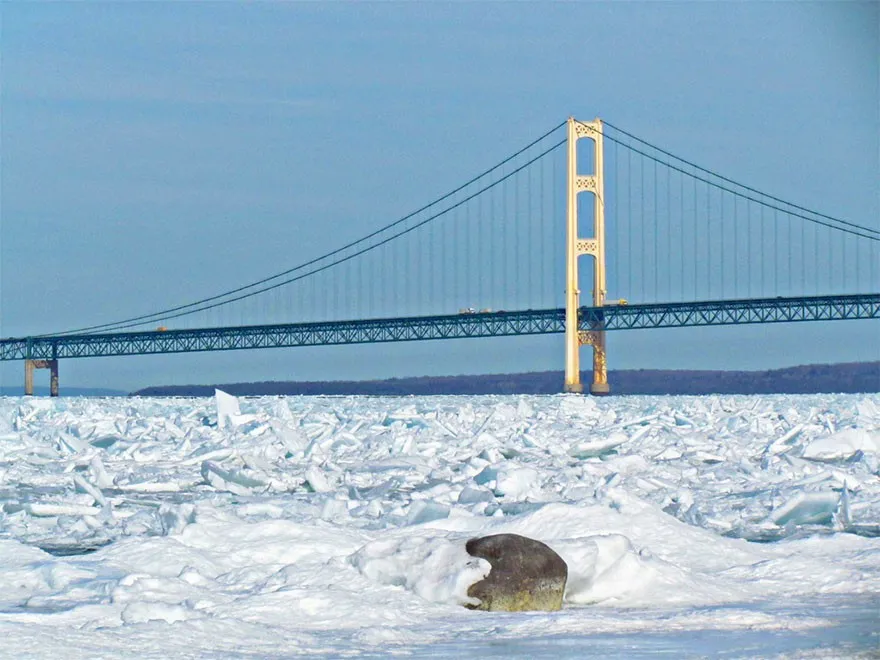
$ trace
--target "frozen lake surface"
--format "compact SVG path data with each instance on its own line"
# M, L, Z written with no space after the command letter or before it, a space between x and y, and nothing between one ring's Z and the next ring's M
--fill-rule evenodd
M350 656L602 658L677 657L877 658L880 635L880 395L649 397L510 396L382 398L354 397L266 397L239 399L220 393L212 399L0 399L0 658L121 658ZM487 574L489 564L464 552L467 538L501 532L519 533L548 543L570 567L564 609L555 613L488 613L465 609L467 587Z

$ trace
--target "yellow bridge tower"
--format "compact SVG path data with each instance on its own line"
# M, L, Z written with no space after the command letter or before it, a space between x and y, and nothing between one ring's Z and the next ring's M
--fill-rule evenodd
M583 386L580 381L579 346L590 344L593 348L593 381L589 390L595 395L608 394L605 334L603 321L596 323L588 330L580 331L578 325L579 292L578 273L578 256L589 255L594 258L593 281L593 307L604 307L606 292L604 196L603 126L600 118L590 122L581 122L571 117L567 121L568 142L566 280L565 363L565 392L583 392ZM591 192L594 198L593 238L580 238L578 232L578 214L577 195L583 192ZM595 142L593 174L579 174L577 164L577 141L583 138L591 139Z

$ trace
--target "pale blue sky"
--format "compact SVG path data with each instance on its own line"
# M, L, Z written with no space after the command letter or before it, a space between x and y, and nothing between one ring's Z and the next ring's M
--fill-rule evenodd
M705 166L789 200L874 228L880 224L880 14L877 3L546 3L26 3L0 3L2 73L0 107L0 336L20 336L115 319L183 302L271 274L402 215L454 187L568 116L602 117ZM154 384L258 380L305 380L562 369L562 337L551 337L115 359L62 361L61 385L133 388ZM610 368L757 368L809 363L880 359L876 322L618 333L610 339ZM20 384L21 364L0 365L0 385Z

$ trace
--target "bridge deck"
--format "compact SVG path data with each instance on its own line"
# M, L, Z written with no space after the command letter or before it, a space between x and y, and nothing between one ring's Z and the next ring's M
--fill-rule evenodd
M27 337L0 339L0 361L135 355L285 347L544 334L564 332L564 308L434 316L214 328ZM752 299L581 308L579 326L585 330L601 327L610 330L880 318L880 293L813 297Z

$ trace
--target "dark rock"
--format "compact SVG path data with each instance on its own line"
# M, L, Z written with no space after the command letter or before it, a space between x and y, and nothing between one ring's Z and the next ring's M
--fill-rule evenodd
M528 611L532 610L553 611L561 609L564 591L567 579L567 564L558 554L542 542L514 534L499 534L468 540L465 550L472 556L485 559L491 564L491 571L488 576L472 585L468 590L468 596L479 599L481 603L468 608L492 611Z

